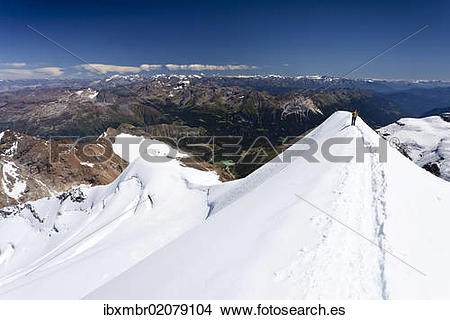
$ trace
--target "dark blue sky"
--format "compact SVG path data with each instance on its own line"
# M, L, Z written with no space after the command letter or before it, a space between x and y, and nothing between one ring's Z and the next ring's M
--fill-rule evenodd
M315 74L340 76L425 25L429 27L350 76L397 79L439 79L450 80L450 40L450 6L443 1L211 1L59 1L18 1L0 1L0 77L54 74L48 67L59 67L64 77L81 71L80 61L27 28L27 23L75 53L90 63L138 67L142 64L174 65L207 64L216 66L231 65L246 65L226 73L247 74L264 74L273 73L286 75ZM163 67L152 72L167 72L167 68ZM26 65L12 65L7 63L26 63Z

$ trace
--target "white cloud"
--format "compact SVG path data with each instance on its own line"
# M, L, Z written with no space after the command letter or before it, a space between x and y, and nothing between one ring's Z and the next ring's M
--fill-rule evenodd
M28 77L32 77L33 75L33 71L28 69L0 69L0 74L1 78L5 78L7 79L14 78L18 78L22 77L23 78Z
M258 68L256 66L242 65L231 65L229 64L225 65L221 65L199 64L185 64L181 65L177 64L166 64L165 67L170 70L180 70L203 71L207 71L205 70L212 71L219 71L242 70L247 70L254 69Z
M40 73L44 73L53 76L59 76L63 74L62 68L60 67L46 67L42 68L34 69L34 71Z
M41 78L56 77L61 75L64 73L62 67L43 67L45 68L29 69L15 69L11 68L7 69L0 69L0 78L3 79L13 80L22 79L36 79Z
M108 64L84 64L76 66L76 68L100 74L105 74L109 72L117 73L121 74L126 73L138 73L142 71L148 71L166 68L172 71L177 70L202 71L223 71L242 70L246 70L257 69L257 66L241 65L233 65L229 64L225 65L197 64L167 64L163 65L159 64L141 64L139 67L135 66L107 65Z
M105 74L109 72L114 72L122 74L123 73L137 73L141 71L142 71L140 67L128 66L111 65L103 64L83 64L76 67L84 69L88 71L103 74Z
M164 67L160 64L150 64L152 65L146 64L142 64L140 67L140 69L144 71L148 71L154 69L161 69Z
M17 68L24 67L27 65L25 62L11 62L9 63L2 63L1 65Z

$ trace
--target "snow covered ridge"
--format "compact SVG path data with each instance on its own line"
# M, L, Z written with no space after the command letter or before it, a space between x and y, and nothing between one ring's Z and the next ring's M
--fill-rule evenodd
M107 186L81 189L63 197L39 200L31 204L34 211L24 208L0 221L0 298L77 298L118 299L277 298L281 299L322 298L449 298L450 279L447 275L450 265L449 235L446 231L450 222L450 184L418 167L392 147L388 147L388 162L381 163L377 154L366 154L365 162L335 163L326 160L319 154L320 162L312 163L301 157L289 163L270 162L243 179L219 185L215 174L181 166L177 159L161 163L148 163L138 156L115 182ZM349 112L337 112L307 136L320 142L336 137L362 137L367 147L376 147L380 137L359 118L356 127L348 126L351 117ZM337 155L354 154L355 142L332 150ZM290 151L305 147L301 143L291 146Z
M16 296L23 297L81 298L100 285L116 276L197 224L204 220L209 210L207 195L208 186L220 183L216 172L208 172L182 166L178 160L161 163L150 163L137 157L114 182L106 186L77 188L57 196L3 209L0 216L0 297ZM48 286L43 290L41 280Z
M399 147L419 166L423 167L446 180L450 182L450 122L446 121L445 114L441 116L433 116L425 118L403 118L392 124L382 128L378 131L385 137L397 139Z
M381 299L416 298L450 298L448 271L450 267L449 237L447 230L450 220L450 184L418 167L392 147L388 147L388 162L380 163L377 156L366 155L368 162L334 163L326 161L311 164L301 158L291 163L268 163L244 179L210 188L213 211L206 223L199 225L89 295L88 299L236 299L368 298ZM359 119L356 127L346 127L350 120L350 113L338 111L308 136L318 140L346 136L351 137L362 136L368 146L378 143L378 135ZM346 144L336 151L343 154L349 153L354 146Z

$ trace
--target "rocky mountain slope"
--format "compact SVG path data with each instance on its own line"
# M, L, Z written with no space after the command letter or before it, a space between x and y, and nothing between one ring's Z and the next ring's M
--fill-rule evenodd
M77 156L79 148L83 148L87 144L78 144L74 150L66 144L70 141L50 141L7 130L0 133L0 170L1 174L0 185L0 208L46 197L54 196L75 186L84 185L99 185L111 183L123 170L127 166L127 162L115 155L106 161L100 156L93 161L92 157L83 159L82 155ZM109 145L108 144L89 145L90 155L103 154L103 147ZM52 158L51 148L60 149L58 158Z
M137 126L161 124L180 124L192 127L202 127L210 134L241 134L254 136L262 132L275 139L281 136L296 135L317 125L337 109L351 109L357 106L371 124L382 125L395 121L400 115L395 105L370 91L354 88L337 88L317 89L298 88L285 93L276 94L245 86L245 82L232 85L227 78L213 77L209 78L190 76L156 76L132 81L125 86L100 87L94 83L85 89L61 87L55 88L28 89L0 94L0 128L10 129L33 135L98 135L110 127L116 127L122 123L127 123Z

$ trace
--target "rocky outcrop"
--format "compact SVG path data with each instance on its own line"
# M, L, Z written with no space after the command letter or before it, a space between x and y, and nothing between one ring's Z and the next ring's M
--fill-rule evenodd
M443 113L440 115L442 119L448 122L450 122L450 112L445 112L447 113Z

